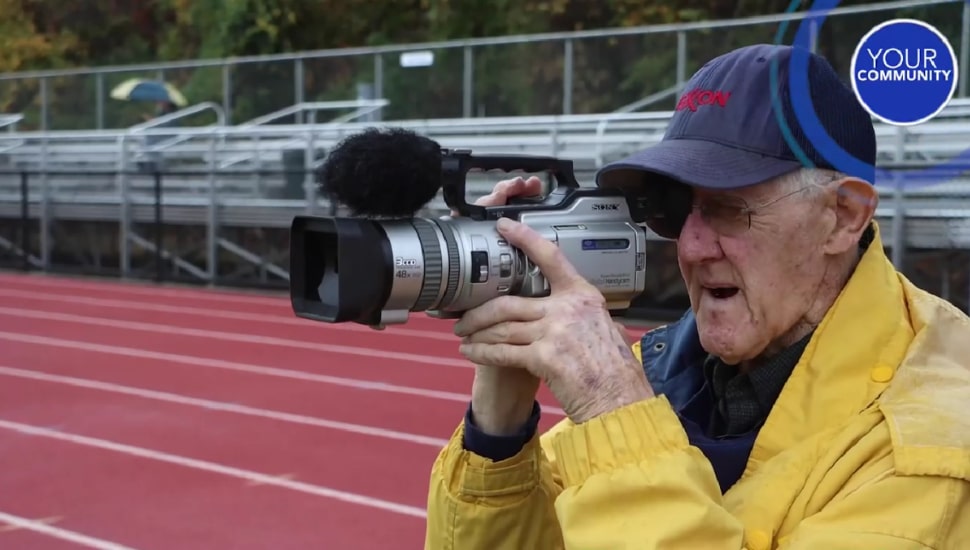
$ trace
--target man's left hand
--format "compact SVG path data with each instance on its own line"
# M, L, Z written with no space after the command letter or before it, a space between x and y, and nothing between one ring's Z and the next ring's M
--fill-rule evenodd
M626 332L612 321L601 293L584 279L567 260L557 245L549 241L527 226L508 219L500 219L497 228L510 244L521 249L541 271L550 285L551 295L540 298L501 296L467 312L455 327L455 333L463 339L460 352L473 363L508 368L524 368L545 382L571 420L580 423L619 408L655 396L647 381L641 364L633 354Z

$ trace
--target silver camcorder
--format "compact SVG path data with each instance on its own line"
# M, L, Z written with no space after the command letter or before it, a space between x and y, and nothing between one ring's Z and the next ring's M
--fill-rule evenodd
M639 198L627 196L620 190L580 187L574 176L572 162L555 158L524 156L474 156L466 150L442 150L441 188L446 204L459 213L459 217L376 219L353 217L296 216L291 224L290 287L293 312L299 317L330 323L355 322L377 328L407 322L410 312L424 312L436 318L459 318L465 311L502 295L541 297L550 294L550 284L528 257L504 240L494 227L499 217L509 217L527 225L557 245L576 270L602 293L614 315L623 312L644 290L646 229L637 223L641 210ZM466 174L471 170L546 171L554 175L557 185L545 198L516 198L506 205L486 207L467 203L465 199Z

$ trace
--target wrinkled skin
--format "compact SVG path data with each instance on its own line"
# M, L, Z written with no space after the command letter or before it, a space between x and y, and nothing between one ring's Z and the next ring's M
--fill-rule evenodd
M874 209L864 202L874 196L845 193L859 186L851 182L832 182L823 188L796 194L774 203L752 215L750 229L736 236L720 235L711 229L696 211L689 216L677 243L678 263L687 288L703 348L726 362L747 369L807 335L819 323L845 283L857 259L856 244ZM729 193L743 198L750 204L760 204L783 195L775 181ZM734 286L739 291L729 299L717 299L710 287ZM723 193L697 190L694 196L699 202ZM847 187L840 194L839 186Z
M462 338L461 353L477 364L503 368L524 369L538 379L544 380L570 419L578 424L605 412L652 396L653 392L646 380L641 364L633 354L624 330L617 327L607 310L605 300L596 288L583 279L563 256L560 249L527 226L508 220L501 220L497 228L510 244L519 248L538 266L550 283L551 292L548 297L536 298L505 296L490 301L466 313L454 330Z
M624 326L612 320L598 291L576 275L556 247L525 226L513 223L511 231L499 229L512 244L521 248L538 265L536 257L549 256L540 267L545 273L561 268L566 271L562 280L550 283L553 291L548 298L532 299L502 297L469 311L455 327L455 333L463 338L462 353L476 365L472 394L472 410L479 429L493 435L509 435L519 429L529 417L541 380L545 381L571 420L580 422L625 403L648 397L653 394L644 377L641 366L630 350L632 342ZM541 192L542 180L533 177L504 180L495 185L493 192L475 201L481 205L501 205L516 196L535 196ZM611 365L626 365L628 377L637 383L631 384L611 372L601 360L607 356ZM583 344L574 337L578 333L601 335ZM562 360L569 357L570 368Z

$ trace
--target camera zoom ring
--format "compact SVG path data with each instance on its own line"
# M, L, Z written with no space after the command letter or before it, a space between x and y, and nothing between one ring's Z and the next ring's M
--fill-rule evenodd
M424 258L424 279L420 293L411 311L425 311L433 305L440 290L443 266L442 258L438 236L432 225L425 220L415 219L412 224L417 234L422 250Z
M461 265L459 247L453 230L447 227L442 227L442 233L444 236L448 257L448 270L446 286L444 295L442 299L442 306L450 305L454 299L460 285Z

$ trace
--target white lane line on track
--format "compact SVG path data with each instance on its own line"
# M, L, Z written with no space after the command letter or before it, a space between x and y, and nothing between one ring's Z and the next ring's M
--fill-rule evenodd
M383 392L467 403L471 398L470 394L398 385L382 382L332 376L302 371L176 354L150 351L125 347L90 343L81 341L62 339L17 332L0 331L0 339L24 343L50 346L144 359L152 359L208 368L214 368L282 378L329 384L362 390ZM565 416L564 411L560 408L542 404L543 414Z
M225 465L97 438L74 434L0 419L0 428L26 435L46 438L83 446L90 447L207 472L286 489L408 516L426 518L426 511L421 508L322 486L301 482Z
M288 307L290 303L288 297L283 293L276 295L255 290L250 294L222 287L202 287L159 284L152 281L112 279L76 279L64 276L38 274L26 275L5 273L0 275L0 282L46 288L54 287L68 290L109 292L116 295L125 294L155 298L163 297L176 298L183 298L202 301Z
M170 353L156 352L127 347L99 344L14 332L0 331L0 340L4 340L121 356L165 361L207 368L214 368L303 381L322 383L358 389L411 395L435 399L466 402L470 399L470 395L459 393L396 385L380 382L332 376L303 371L256 365Z
M140 322L18 308L0 307L0 314L100 326L128 330L132 330L167 335L177 335L207 338L236 342L310 350L318 352L358 356L370 358L374 357L430 365L464 368L474 368L471 363L463 359L394 351L382 349L301 341L262 335L191 328L165 324Z
M135 550L131 548L109 541L93 537L76 532L52 526L42 521L32 520L0 511L0 523L4 523L12 527L31 531L80 545L84 547L100 550Z
M314 328L324 331L356 332L377 335L388 335L421 338L454 342L457 348L458 338L450 332L398 327L391 327L379 332L362 325L350 323L328 324L315 322L293 316L221 310L188 306L180 306L125 300L58 295L33 291L6 289L0 288L0 296L26 299L61 304L66 303L99 307L120 309L143 312L147 311L251 322L251 323L276 324Z
M440 448L446 444L448 440L399 431L308 416L182 395L81 378L51 374L43 372L0 365L0 375L40 381L137 397L216 411L226 412L296 424L325 428L386 439L402 441Z

